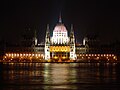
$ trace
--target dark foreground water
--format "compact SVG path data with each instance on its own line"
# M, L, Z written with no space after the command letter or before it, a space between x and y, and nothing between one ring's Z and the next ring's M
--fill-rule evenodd
M13 64L4 64L0 70L0 90L39 90L43 89L47 90L69 90L73 89L86 90L120 90L120 76L119 67L115 67L117 66L115 64L111 65L107 64L105 66L97 64L93 64L77 63L19 63Z

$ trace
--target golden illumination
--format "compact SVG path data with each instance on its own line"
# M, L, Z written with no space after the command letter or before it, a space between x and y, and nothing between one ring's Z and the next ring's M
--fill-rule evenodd
M22 56L22 54L19 55Z
M50 46L50 52L70 52L70 46Z
M113 59L116 59L116 56L114 56Z
M59 57L55 56L54 58L57 59Z
M34 56L34 54L31 55Z
M99 59L99 57L96 58Z
M17 57L19 57L19 54L17 54Z
M34 54L30 53L32 54L28 53L6 53L4 57L4 60L8 60L6 59L10 60L14 60L12 59L17 58L21 60L22 59L30 59L30 60L34 57L38 59L39 58L44 58L44 55L39 53Z
M65 59L67 57L63 56L62 58Z
M16 54L13 55L16 56Z
M21 53L6 53L3 59L4 60L11 60L11 62L15 60L16 58L20 60L21 61L25 59L29 60L28 59L30 60L37 59L39 60L44 59L44 54L40 53L25 53L19 52ZM93 59L97 60L101 59L110 60L117 60L117 56L113 54L79 54L77 55L78 57L76 58L80 59L78 58L83 59ZM52 45L51 50L53 50L53 52L66 52L71 49L70 48L69 46L53 46ZM61 60L61 59L65 59L69 58L65 55L61 56L61 58L60 58L59 57L55 55L53 58L56 59L58 59L58 57L60 62Z

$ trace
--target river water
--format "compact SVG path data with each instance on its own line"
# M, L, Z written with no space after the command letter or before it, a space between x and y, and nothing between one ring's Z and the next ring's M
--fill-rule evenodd
M120 76L119 67L116 67L116 64L109 65L109 64L104 65L94 64L76 63L9 63L11 64L6 64L2 65L2 68L0 74L0 90L43 90L41 89L48 90L120 90Z

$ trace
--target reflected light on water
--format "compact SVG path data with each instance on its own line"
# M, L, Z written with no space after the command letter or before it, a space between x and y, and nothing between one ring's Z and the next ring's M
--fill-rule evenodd
M100 65L98 64L94 65L94 64L74 63L14 63L9 63L11 64L6 64L2 67L4 68L0 74L1 82L0 84L3 85L2 88L2 90L24 90L35 90L35 89L39 90L43 89L48 90L54 89L54 90L58 89L62 90L66 89L68 90L73 89L77 89L88 90L88 88L91 90L113 90L119 90L120 88L120 77L119 79L120 73L118 72L120 68L116 69L114 64L113 66L108 65L100 67ZM0 89L1 90L1 87Z
M55 86L51 88L48 86L46 86L45 89L58 89L56 88L62 89L66 89L64 88L69 89L70 89L69 86L70 88L69 84L73 82L69 81L72 79L75 80L76 72L74 69L69 70L70 67L69 64L46 64L45 67L45 72L44 76L45 80L44 78L44 84L50 84ZM49 69L50 68L52 69Z

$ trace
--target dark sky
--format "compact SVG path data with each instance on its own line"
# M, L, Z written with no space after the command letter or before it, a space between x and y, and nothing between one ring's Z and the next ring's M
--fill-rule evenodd
M25 29L31 27L29 28L36 29L38 33L38 35L39 41L43 41L45 36L46 26L47 24L51 24L50 25L51 32L58 21L59 14L61 11L62 15L62 19L69 32L70 26L72 24L74 25L75 37L76 37L78 42L82 42L83 37L88 34L97 35L98 35L102 43L103 42L113 42L117 40L119 40L120 42L120 9L119 2L117 2L114 0L88 0L3 0L1 3L2 8L1 12L1 20L3 24L2 24L0 32L0 36L1 40L3 38L7 40L8 41L18 41Z

